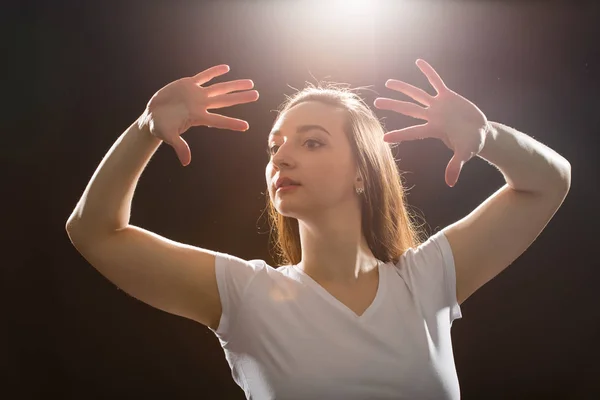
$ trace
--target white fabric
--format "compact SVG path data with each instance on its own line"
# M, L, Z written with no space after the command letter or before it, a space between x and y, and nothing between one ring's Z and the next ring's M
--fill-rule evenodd
M392 262L379 264L379 288L373 304L359 317L294 265L274 268L262 260L245 260L223 253L216 253L216 273L223 313L216 334L223 348L235 381L244 391L248 399L332 399L460 399L460 390L454 362L450 332L453 320L463 316L456 298L454 262L450 246L441 230L417 248L408 250L395 266Z

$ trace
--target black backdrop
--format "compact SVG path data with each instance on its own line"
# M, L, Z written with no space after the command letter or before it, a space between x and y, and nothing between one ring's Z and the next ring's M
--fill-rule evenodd
M422 57L434 66L449 87L476 103L490 119L513 126L560 152L572 165L572 187L567 199L540 237L515 263L462 304L463 316L452 328L456 364L463 398L596 398L600 393L600 353L599 260L597 248L599 214L597 141L600 105L600 9L596 2L482 1L379 2L383 11L370 17L323 12L324 2L272 1L139 1L101 2L5 2L3 16L5 122L2 148L4 244L5 260L2 264L3 350L1 360L8 398L243 398L243 392L235 385L217 339L206 327L152 308L128 296L96 272L71 245L63 226L102 157L121 133L140 115L152 94L170 81L194 74L215 64L228 63L232 71L213 82L251 77L262 96L258 102L222 110L223 114L247 120L251 129L243 133L195 127L184 135L192 150L192 163L183 169L170 146L161 146L139 181L130 222L177 241L271 263L264 209L265 144L278 104L306 81L326 79L358 86L371 85L381 96L401 98L383 86L388 78L400 79L433 92L413 61ZM480 158L468 162L455 188L444 185L444 169L452 153L438 140L402 143L396 152L409 189L409 203L423 213L430 233L463 217L503 184L502 175ZM389 130L421 122L378 110ZM377 94L364 91L363 96L371 104Z

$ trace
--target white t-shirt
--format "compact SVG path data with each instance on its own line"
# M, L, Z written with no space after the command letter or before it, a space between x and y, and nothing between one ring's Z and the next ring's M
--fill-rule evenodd
M379 287L374 301L362 315L358 316L297 267L286 266L275 269L262 260L246 261L228 254L216 253L216 275L223 313L216 334L224 351L235 381L244 391L247 399L348 399L460 399L460 390L454 362L450 331L453 320L463 316L456 298L454 261L450 246L443 232L439 231L418 247L404 253L397 264L379 262Z

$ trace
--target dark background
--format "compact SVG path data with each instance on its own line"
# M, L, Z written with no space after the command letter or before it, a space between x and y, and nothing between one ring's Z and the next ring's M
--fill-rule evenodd
M194 127L184 135L192 150L192 163L183 169L171 148L162 144L144 173L137 188L130 222L174 240L250 259L261 258L271 263L264 206L266 138L283 97L317 78L348 83L353 87L369 85L380 94L364 91L363 96L370 106L376 96L404 98L383 86L388 78L404 80L434 93L414 62L419 57L431 63L449 87L476 103L491 120L513 126L554 149L572 164L572 187L567 199L540 236L515 263L462 304L463 318L455 322L452 331L456 363L463 399L600 398L600 316L598 232L599 213L597 139L600 123L600 8L598 2L404 1L379 3L380 13L360 16L331 12L322 1L229 1L225 2L175 1L69 2L3 2L4 82L5 128L2 148L4 245L5 260L2 264L3 351L1 360L7 398L245 398L236 386L216 337L205 326L155 309L128 296L100 275L72 246L63 226L96 168L114 141L142 112L151 95L171 81L222 63L230 64L232 71L210 83L251 77L262 98L257 102L221 110L223 114L247 120L251 129L245 133ZM444 184L444 171L452 153L438 140L402 143L395 153L405 174L409 203L424 215L429 235L466 215L504 184L500 172L479 158L473 159L464 168L456 188ZM398 114L377 110L389 131L421 122Z

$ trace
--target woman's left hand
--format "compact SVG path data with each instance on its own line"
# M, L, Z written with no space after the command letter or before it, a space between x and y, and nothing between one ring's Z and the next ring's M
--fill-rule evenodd
M462 169L463 165L476 155L483 149L489 128L487 118L477 106L465 98L448 88L433 68L425 60L418 59L416 63L438 94L432 97L426 92L407 83L391 79L386 82L386 87L406 94L426 107L409 102L405 102L386 98L377 98L374 103L376 108L391 110L408 116L428 121L424 124L387 132L383 139L387 142L398 142L432 137L442 140L449 149L453 150L454 154L446 169L445 176L446 183L451 187L455 185Z

